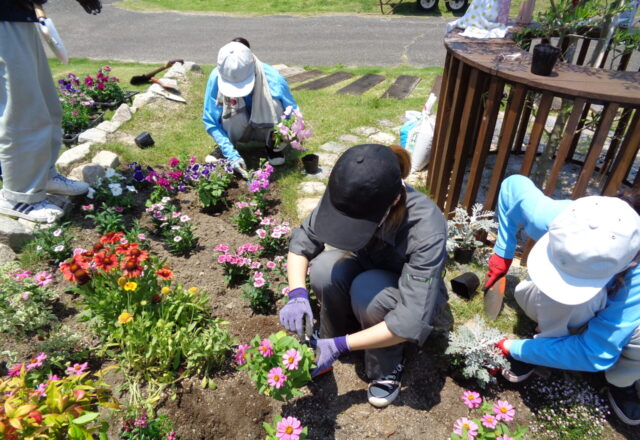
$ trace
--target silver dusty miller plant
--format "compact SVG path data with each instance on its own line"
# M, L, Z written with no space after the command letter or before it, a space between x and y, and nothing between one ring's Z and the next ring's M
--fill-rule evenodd
M501 369L507 369L511 366L496 345L504 336L499 330L486 325L485 321L477 314L470 323L458 327L453 331L449 333L449 345L444 354L451 355L453 365L463 366L462 373L465 378L476 380L483 389L488 384L496 381L492 374Z
M482 231L489 232L497 230L498 224L494 219L495 214L494 211L487 211L482 209L482 205L478 203L472 206L471 216L466 209L459 204L452 213L454 217L448 221L447 225L448 231L448 237L446 246L448 252L453 252L456 248L469 249L474 249L482 245L482 242L478 241L475 236L478 232Z

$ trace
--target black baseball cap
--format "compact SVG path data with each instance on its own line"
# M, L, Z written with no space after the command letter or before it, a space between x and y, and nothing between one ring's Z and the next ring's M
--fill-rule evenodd
M362 144L348 149L337 161L330 175L328 185L319 205L314 224L314 232L321 241L339 249L353 251L363 248L375 233L378 225L402 189L402 179L400 166L394 152L384 145L372 144Z

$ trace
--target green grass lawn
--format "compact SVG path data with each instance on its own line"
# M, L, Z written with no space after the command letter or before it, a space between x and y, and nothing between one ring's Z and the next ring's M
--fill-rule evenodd
M380 14L379 2L375 0L269 0L265 1L255 0L125 0L117 5L128 9L149 11L168 10L223 13L242 15L265 15L280 14L311 15L337 13L354 14ZM416 1L410 0L403 0L392 14L398 16L441 16L451 20L457 17L446 9L445 0L440 0L437 9L428 12L420 10L416 5ZM510 17L517 16L522 0L512 0ZM535 10L538 11L548 7L550 0L538 0ZM389 7L385 7L385 13L391 12Z

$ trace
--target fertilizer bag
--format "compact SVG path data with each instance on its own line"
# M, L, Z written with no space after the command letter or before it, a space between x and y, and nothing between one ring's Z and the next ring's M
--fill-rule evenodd
M420 115L417 119L412 129L408 132L405 147L411 156L411 172L419 171L426 167L429 160L432 144L434 132L434 122L431 116L433 106L437 100L437 96L431 93Z

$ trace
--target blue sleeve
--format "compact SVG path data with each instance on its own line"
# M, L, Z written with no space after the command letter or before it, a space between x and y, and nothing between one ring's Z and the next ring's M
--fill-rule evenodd
M541 338L529 340L519 340L513 341L510 347L511 355L517 360L533 364L562 369L585 371L600 371L609 369L616 363L624 346L627 345L634 332L640 325L640 266L625 275L624 286L608 299L606 307L601 311L589 322L586 330L582 334L558 338Z
M571 201L567 200L556 201L544 195L529 178L521 175L513 175L504 180L500 189L498 203L498 236L494 248L494 252L501 257L509 259L514 257L517 244L517 233L522 227L529 237L536 241L548 231L549 224L564 210Z
M238 160L241 157L229 139L227 134L223 128L221 123L222 111L222 107L217 105L218 87L217 82L218 72L216 67L211 73L207 84L205 93L202 119L208 134L212 136L226 158L230 161Z
M272 97L279 100L285 110L288 106L292 106L294 109L298 108L297 104L292 94L286 79L273 67L263 62L263 67Z

